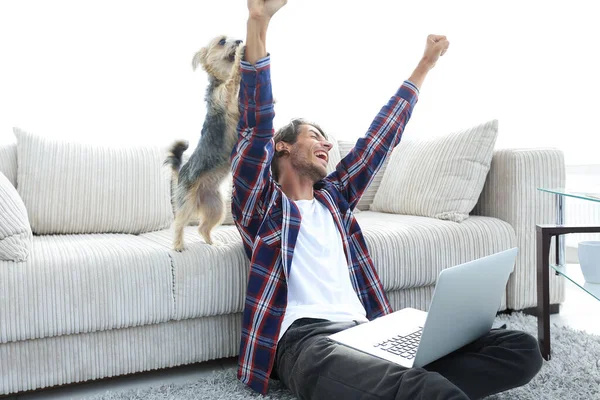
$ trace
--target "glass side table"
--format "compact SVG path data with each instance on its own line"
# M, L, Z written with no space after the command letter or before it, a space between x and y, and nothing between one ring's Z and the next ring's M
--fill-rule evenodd
M591 284L586 282L579 270L565 267L565 239L564 235L572 233L600 233L600 226L565 226L564 198L569 197L596 202L600 203L600 193L577 192L560 189L537 188L539 190L555 196L557 207L557 220L555 225L536 225L537 269L537 307L538 329L538 340L542 356L547 360L551 359L550 330L549 277L551 268L556 275L560 275L568 279L595 298L600 302L600 284ZM555 237L557 265L550 265L549 260L551 240Z

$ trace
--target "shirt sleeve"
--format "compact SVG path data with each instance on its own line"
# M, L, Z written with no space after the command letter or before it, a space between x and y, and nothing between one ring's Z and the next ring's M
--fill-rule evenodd
M275 184L271 176L270 167L274 152L273 138L274 132L273 128L274 110L270 73L270 56L268 55L253 65L242 59L241 66L241 80L238 100L240 116L237 128L238 134L238 140L232 151L231 158L233 183L232 198L232 216L237 225L251 229L253 221L264 214L269 194L274 190ZM247 232L249 236L253 236L251 232Z
M401 139L405 127L411 116L412 111L418 100L419 90L413 83L407 80L400 87L397 91L381 109L372 122L366 134L357 141L354 147L338 164L336 168L326 179L332 182L345 197L351 209L354 209L363 194L371 183L375 175Z

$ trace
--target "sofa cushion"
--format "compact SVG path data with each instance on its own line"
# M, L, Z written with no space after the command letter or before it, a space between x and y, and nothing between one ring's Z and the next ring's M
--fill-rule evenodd
M0 260L15 261L25 261L29 254L31 248L32 236L32 231L29 222L26 208L16 189L1 171L0 173Z
M15 129L18 143L18 190L27 208L32 229L35 234L74 233L138 233L162 229L169 226L173 220L172 208L170 198L170 178L168 169L162 167L166 152L158 147L110 147L48 139Z
M0 343L14 341L127 327L168 321L173 314L172 278L171 263L168 254L162 247L137 236L120 234L94 234L90 235L56 235L34 236L31 253L27 261L19 263L0 261Z
M374 198L371 210L391 213L424 216L459 222L467 218L475 206L483 188L490 166L498 130L498 120L493 120L486 123L467 129L431 139L403 140L392 153L380 186Z
M17 185L17 146L16 142L8 142L0 144L0 173L3 173L15 188Z
M431 285L435 283L441 270L462 263L514 247L516 243L516 234L511 225L499 219L480 216L473 216L459 224L434 218L404 215L397 215L366 211L355 215L363 233L372 258L385 290L389 291Z
M218 226L213 232L213 238L218 245L207 245L194 227L186 227L184 233L186 248L183 252L172 251L172 230L168 229L156 232L147 233L139 236L159 245L169 253L172 260L174 281L173 288L176 307L175 319L181 319L217 315L243 311L244 297L249 269L249 261L245 253L239 233L235 226Z
M395 215L366 211L356 216L385 290L389 291L433 285L442 269L514 247L516 238L513 228L507 223L496 218L474 216L460 224L426 217ZM215 246L206 245L194 227L186 227L184 236L187 248L184 252L172 251L172 230L147 233L140 236L164 247L170 254L173 264L174 290L176 309L176 320L242 311L249 267L249 262L245 254L238 231L234 226L220 226L215 229L213 238L220 243Z

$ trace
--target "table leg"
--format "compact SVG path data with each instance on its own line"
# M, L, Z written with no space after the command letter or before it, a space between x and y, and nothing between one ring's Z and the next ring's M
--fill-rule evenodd
M552 236L542 228L537 228L537 297L538 319L538 340L541 353L544 359L550 360L550 317L549 284L549 277L550 273L549 258L550 244Z

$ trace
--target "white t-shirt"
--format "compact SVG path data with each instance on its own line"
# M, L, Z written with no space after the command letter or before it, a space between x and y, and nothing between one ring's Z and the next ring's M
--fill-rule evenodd
M312 200L299 200L295 202L299 209L302 217L301 225L294 250L293 258L288 279L288 297L287 306L279 336L278 341L294 321L300 318L317 318L335 321L358 321L367 322L366 312L352 286L350 275L340 233L336 226L330 211L317 200Z

